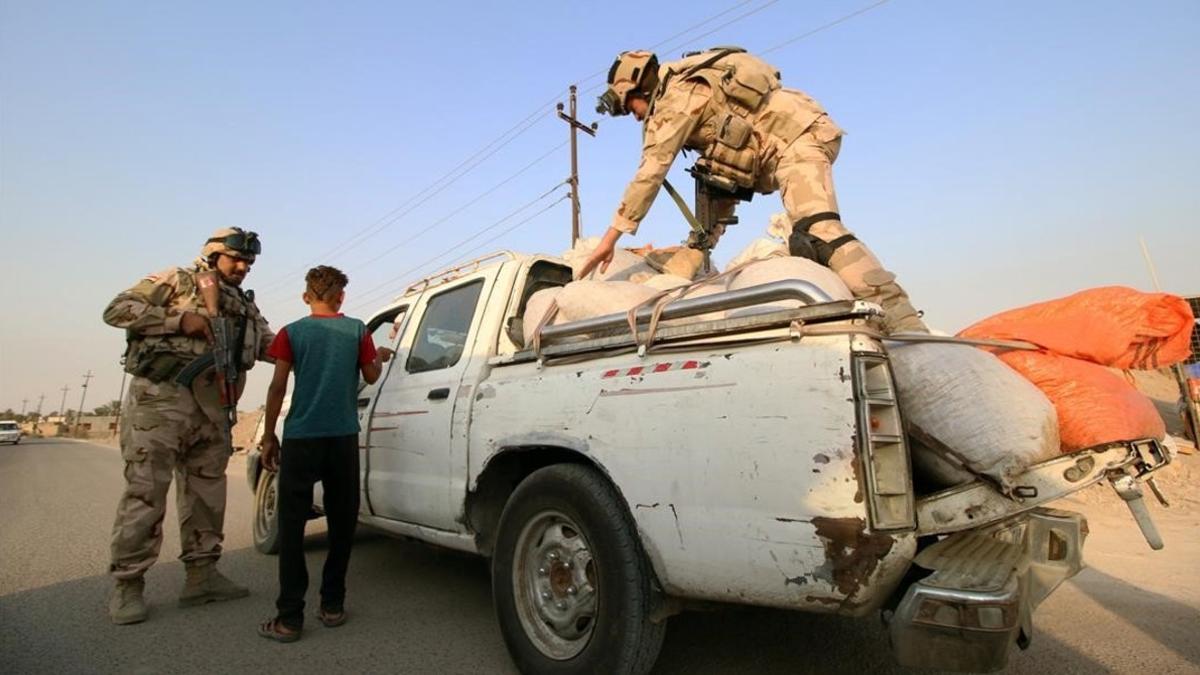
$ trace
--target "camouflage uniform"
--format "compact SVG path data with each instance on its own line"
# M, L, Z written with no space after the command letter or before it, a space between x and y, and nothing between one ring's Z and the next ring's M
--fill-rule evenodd
M225 446L221 429L222 414L212 371L199 376L190 389L175 383L173 378L183 366L209 349L204 339L186 336L179 331L184 312L208 315L197 292L196 273L210 269L202 258L191 269L175 268L151 275L117 296L104 311L105 323L128 330L129 342L125 368L133 376L121 421L121 450L125 465L126 486L119 503L112 536L110 572L118 580L140 578L159 556L168 487L175 476L182 553L180 559L189 564L211 562L220 556L226 499L226 468L231 449ZM233 285L221 283L220 310L224 316L245 317L246 328L241 355L242 367L247 370L263 357L274 335L254 303Z
M750 123L750 139L738 159L743 165L742 183L763 194L780 190L785 210L794 224L819 213L834 216L811 224L810 234L827 243L850 234L840 221L831 170L840 149L842 131L815 100L797 90L782 88L771 91L755 111L738 110L725 96L715 96L712 85L702 77L670 80L666 73L683 71L687 66L666 63L659 69L661 85L652 100L644 125L642 157L637 172L626 190L612 222L612 228L631 235L648 212L677 154L684 148L701 152L701 163L730 150L716 141L732 111ZM837 272L857 298L878 302L886 309L888 331L927 330L903 290L864 244L855 239L839 246L828 259L828 266ZM722 208L731 214L736 202L728 201Z

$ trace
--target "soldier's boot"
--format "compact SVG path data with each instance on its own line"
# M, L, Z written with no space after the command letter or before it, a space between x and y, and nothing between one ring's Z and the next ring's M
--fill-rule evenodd
M148 611L143 598L144 584L143 578L139 577L134 579L121 579L117 580L109 598L109 613L111 621L115 624L120 625L139 623L145 621L148 616Z
M911 303L907 294L895 281L895 275L885 270L880 269L867 271L863 276L864 283L874 291L863 298L881 306L884 311L884 326L887 334L904 333L921 333L928 334L929 330L920 317L920 314Z
M217 570L215 563L187 563L186 568L186 581L178 602L179 607L190 607L217 601L231 600L248 596L250 590L231 581Z

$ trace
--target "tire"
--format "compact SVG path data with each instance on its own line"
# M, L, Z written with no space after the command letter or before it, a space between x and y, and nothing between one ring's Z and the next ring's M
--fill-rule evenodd
M614 488L595 470L582 465L562 464L539 469L519 484L502 512L492 566L493 597L500 627L510 655L522 673L557 674L595 673L640 675L649 671L660 652L667 622L651 622L650 615L657 599L652 572L642 550L631 518Z
M277 472L262 470L260 474L255 494L255 501L252 527L254 546L259 552L270 555L276 555L279 551L278 514L276 509L277 501Z

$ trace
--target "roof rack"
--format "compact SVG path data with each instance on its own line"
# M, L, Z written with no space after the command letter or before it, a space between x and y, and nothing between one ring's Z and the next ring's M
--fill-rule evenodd
M509 250L503 249L474 259L449 269L443 270L412 283L395 299L405 297L415 292L422 292L460 278L481 268L484 263L497 259L504 258L508 260L517 260L517 254Z

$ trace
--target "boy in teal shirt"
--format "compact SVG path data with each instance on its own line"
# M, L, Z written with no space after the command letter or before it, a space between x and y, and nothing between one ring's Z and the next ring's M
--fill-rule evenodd
M344 623L345 578L359 509L359 482L358 425L356 404L359 376L368 383L376 383L391 352L387 348L376 349L363 321L339 314L348 280L340 270L320 265L307 273L303 297L312 314L280 329L267 353L275 359L274 375L268 391L261 458L267 470L279 470L277 499L280 591L276 604L278 616L258 626L259 635L284 643L300 639L308 578L303 549L304 527L312 508L313 486L317 480L323 483L329 547L322 575L320 609L316 617L329 628ZM287 389L289 374L295 372L295 386L284 427L282 449L274 430Z

